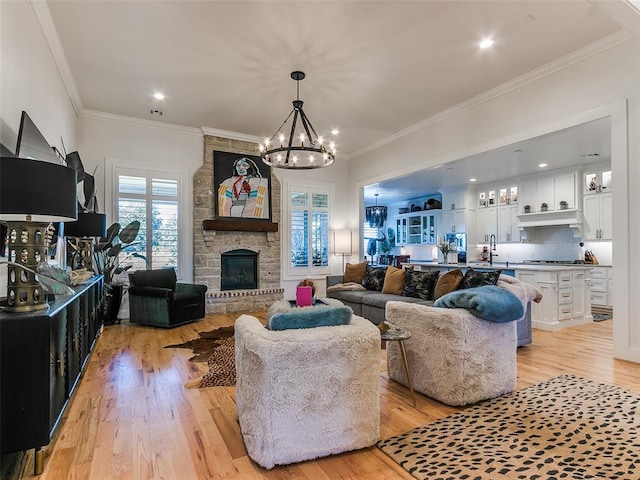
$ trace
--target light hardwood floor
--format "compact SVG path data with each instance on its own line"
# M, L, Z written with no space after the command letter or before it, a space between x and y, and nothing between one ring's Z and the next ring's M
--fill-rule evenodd
M236 416L233 387L218 387L192 390L183 388L183 383L204 373L205 365L188 362L191 350L162 347L195 338L198 332L233 323L238 314L210 316L196 323L168 330L132 326L127 323L105 327L82 380L65 414L65 420L52 443L46 450L44 472L39 478L49 480L74 479L248 479L413 479L375 447L267 471L254 464L246 455ZM612 320L553 332L533 331L533 344L518 350L518 389L563 373L570 373L640 392L640 365L612 359ZM408 389L387 379L383 354L381 361L381 437L385 438L459 411L417 394L417 407L410 407ZM2 456L3 479L32 478L33 450L24 454Z

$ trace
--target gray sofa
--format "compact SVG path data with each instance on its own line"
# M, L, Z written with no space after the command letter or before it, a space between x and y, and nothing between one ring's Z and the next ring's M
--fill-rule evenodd
M327 291L327 297L337 299L341 301L352 309L355 315L361 316L369 320L375 324L379 324L385 321L385 309L387 301L398 301L429 306L433 306L433 301L424 300L419 298L410 297L393 294L386 294L376 291L369 290L359 291L346 291ZM517 328L518 346L526 345L532 343L531 322L531 305L528 301L525 316L516 322ZM329 275L326 280L326 285L327 289L331 286L343 283L343 275Z

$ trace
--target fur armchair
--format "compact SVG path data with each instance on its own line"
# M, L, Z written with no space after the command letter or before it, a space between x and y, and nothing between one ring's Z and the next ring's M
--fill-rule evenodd
M257 318L243 314L235 323L235 341L237 378L236 401L239 422L248 454L255 462L268 469L278 465L293 463L371 446L379 439L380 335L375 325L362 317L353 316L347 325L273 331L266 329Z
M466 310L459 308L441 308L393 301L386 304L386 322L412 333L412 337L404 342L414 390L446 404L457 406L466 405L512 392L516 386L517 367L516 356L517 342L516 321L498 323L478 318ZM516 295L523 304L525 313L530 310L530 301L539 301L542 295L536 288L510 277L501 276L498 285ZM392 341L387 347L387 366L389 379L408 385L398 343Z

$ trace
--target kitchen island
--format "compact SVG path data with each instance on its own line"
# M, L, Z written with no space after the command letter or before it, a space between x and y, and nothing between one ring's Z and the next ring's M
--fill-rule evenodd
M535 286L543 292L543 300L539 303L532 303L532 328L549 331L556 331L560 329L592 322L593 318L591 311L591 272L593 265L587 264L537 264L527 263L493 262L493 266L486 262L470 262L466 264L447 264L425 261L412 261L404 265L410 265L417 270L424 271L438 269L442 271L460 268L465 271L468 266L476 270L502 270L503 274L513 276L524 282Z

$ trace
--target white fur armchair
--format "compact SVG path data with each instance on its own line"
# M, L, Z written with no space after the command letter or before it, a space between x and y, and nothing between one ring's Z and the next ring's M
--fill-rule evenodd
M268 469L281 464L288 464L370 446L379 439L380 335L376 326L361 317L353 316L349 325L273 331L267 330L257 318L243 314L235 322L235 337L237 380L236 400L239 422L248 454L255 462Z
M406 353L413 384L415 390L448 405L466 405L512 392L516 386L517 369L516 354L517 345L516 322L498 323L478 318L463 308L440 308L394 301L386 304L386 322L412 333L412 337L405 341ZM519 298L525 308L530 301L540 301L541 293L535 287L503 275L497 285L511 292ZM389 379L408 385L398 342L389 342L387 346L387 367Z

